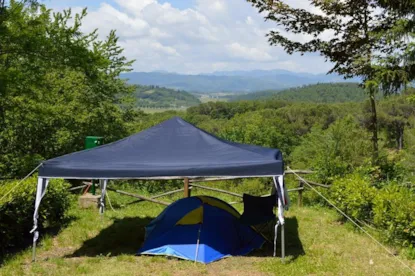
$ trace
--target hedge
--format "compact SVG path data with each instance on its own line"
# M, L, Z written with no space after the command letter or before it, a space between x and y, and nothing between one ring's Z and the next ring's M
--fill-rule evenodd
M334 203L347 214L352 217L361 220L370 220L373 216L373 200L377 191L377 189L371 185L369 179L358 174L354 174L343 178L335 180L330 189L329 194Z
M10 250L16 249L26 244L31 238L30 230L31 230L33 223L34 204L36 195L37 177L33 176L20 184L0 202L0 256L6 253ZM69 184L62 180L51 180L39 211L39 227L42 228L59 226L65 218L66 212L70 205L70 194L68 191ZM0 199L13 187L19 182L17 181L9 181L7 182L0 182Z
M402 245L411 247L415 246L415 192L405 187L399 186L396 184L391 184L379 190L374 200L374 222L377 227L385 229L385 233L388 240Z
M402 246L407 247L413 251L415 247L415 191L407 187L399 185L393 182L385 183L379 188L371 184L370 179L357 173L335 180L328 193L330 198L340 209L353 218L364 221L373 225L378 229L382 231L384 237L388 242ZM415 254L410 256L415 259Z

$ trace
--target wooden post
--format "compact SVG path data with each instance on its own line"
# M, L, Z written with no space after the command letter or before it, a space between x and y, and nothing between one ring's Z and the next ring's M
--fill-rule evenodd
M299 179L299 183L298 198L298 207L302 207L303 205L303 194L304 184L301 179L300 181Z
M190 197L189 182L189 180L186 176L184 179L184 196L185 198Z

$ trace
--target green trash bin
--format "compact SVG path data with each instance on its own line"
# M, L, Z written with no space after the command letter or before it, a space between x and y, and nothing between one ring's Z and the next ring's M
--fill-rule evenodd
M90 149L99 146L103 144L103 137L97 136L87 136L85 139L85 149ZM94 196L96 194L95 183L95 182L93 179L92 182L91 192Z
M99 146L103 144L103 137L95 136L87 136L85 139L85 149L90 149Z

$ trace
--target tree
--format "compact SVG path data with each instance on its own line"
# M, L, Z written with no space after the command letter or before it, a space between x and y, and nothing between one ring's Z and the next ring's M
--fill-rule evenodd
M325 130L316 124L312 129L311 132L304 136L299 146L294 149L291 158L295 167L315 170L317 178L324 183L329 183L337 177L342 176L365 164L367 158L370 158L370 143L367 139L367 135L366 130L362 129L351 115L348 115L344 118L338 120L332 124Z
M98 135L105 136L108 142L125 136L128 132L124 123L129 116L125 116L129 107L127 99L134 89L119 78L120 73L130 69L131 61L127 61L117 43L115 32L111 32L105 41L98 40L96 32L85 34L80 31L81 22L86 15L86 11L73 17L70 10L54 14L43 5L16 1L10 1L8 6L2 5L0 19L0 93L0 175L8 177L21 176L29 171L42 160L83 148L83 140L86 135ZM73 23L69 23L73 18Z
M404 148L404 129L410 125L410 118L414 116L415 112L415 106L409 102L407 97L399 96L397 97L392 97L389 99L383 101L379 103L380 111L379 118L380 126L386 130L387 137L390 144L395 144L395 146L398 151Z
M310 0L310 5L320 10L322 13L313 13L300 8L293 8L282 0L248 0L254 7L258 8L260 13L265 13L265 19L273 21L287 33L275 29L268 34L270 45L280 45L290 54L297 52L303 54L307 52L318 52L334 65L328 73L336 73L344 76L344 78L360 77L369 97L371 109L371 122L370 127L372 134L373 162L377 164L378 156L378 127L375 95L380 90L386 94L397 93L400 89L415 78L413 62L409 62L413 55L415 61L415 53L412 49L410 40L402 39L413 31L414 24L408 15L414 12L412 1L360 0ZM295 41L290 34L302 34L311 36L310 40L303 42ZM330 35L330 39L323 39L323 34Z

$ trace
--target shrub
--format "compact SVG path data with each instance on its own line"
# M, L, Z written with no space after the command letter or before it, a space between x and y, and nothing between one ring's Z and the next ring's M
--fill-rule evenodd
M234 182L234 187L230 190L232 190L240 194L244 194L245 193L247 194L259 196L267 194L271 192L274 185L273 180L270 178L255 178L251 179L247 178L248 179L243 179L238 183Z
M151 194L155 194L164 192L181 188L183 188L183 180L179 179L180 180L140 180L117 180L111 181L111 187L123 190L130 191L135 191L139 190L143 192Z
M23 245L31 236L29 232L32 228L33 222L34 203L36 197L37 177L31 177L23 182L0 202L0 255L2 255L12 248L17 248ZM70 205L70 195L68 191L69 184L62 180L51 180L46 193L42 201L39 212L39 227L41 228L58 226L64 220L66 212ZM0 185L0 199L13 187L17 184L17 181L11 181Z
M351 217L361 220L367 220L371 218L372 214L373 200L375 196L377 190L371 185L369 180L365 178L358 174L353 174L341 179L335 180L329 192L330 197L338 207Z
M415 192L405 187L399 186L396 184L391 184L379 190L374 199L374 205L373 209L374 215L374 222L376 226L385 229L386 236L389 241L398 242L402 245L414 248L415 244Z
M346 175L354 171L354 169L366 164L371 155L371 146L370 142L367 138L368 134L366 130L362 129L352 116L348 116L335 122L326 129L321 128L317 126L313 127L310 133L303 137L300 146L296 147L293 152L291 158L293 161L292 166L296 168L307 168L316 171L317 181L325 183L330 183L335 179Z

